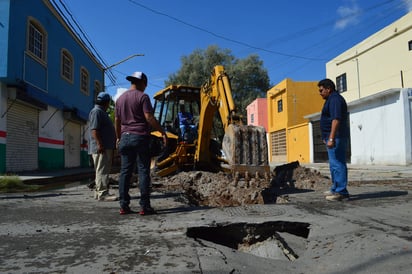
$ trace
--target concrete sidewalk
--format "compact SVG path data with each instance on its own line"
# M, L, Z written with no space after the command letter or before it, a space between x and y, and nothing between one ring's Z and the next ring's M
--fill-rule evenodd
M152 193L152 204L159 214L150 216L120 215L118 202L99 202L93 199L91 191L84 185L33 193L0 194L0 273L255 273L409 273L412 268L411 200L412 179L408 167L386 167L364 168L349 166L350 180L361 179L366 183L351 187L351 200L343 202L327 202L321 192L309 190L289 191L287 203L218 208L196 207L188 205L181 193ZM51 177L58 178L61 172L53 175L40 174L24 177L28 180L46 180ZM137 209L139 198L138 189L131 189L132 209ZM327 164L303 167L317 168L327 174ZM381 182L376 178L385 178Z
M44 184L65 182L86 180L94 178L94 169L89 167L85 168L77 167L79 168L70 168L54 170L46 171L27 171L18 173L17 175L20 179L26 183L31 184L39 184L44 185Z
M381 165L362 165L348 164L348 175L349 181L360 181L383 180L394 180L399 179L412 178L412 165L389 165L385 166ZM326 176L330 176L329 166L328 163L314 163L312 164L302 164L302 166L312 168L317 170Z

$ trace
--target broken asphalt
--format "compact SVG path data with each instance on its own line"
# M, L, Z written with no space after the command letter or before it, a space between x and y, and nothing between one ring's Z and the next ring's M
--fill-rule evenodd
M336 202L325 201L321 191L299 190L288 192L288 203L281 204L248 205L236 207L213 208L189 206L180 193L152 193L152 204L159 214L150 216L128 215L120 216L118 202L97 202L85 183L74 180L83 180L92 174L90 169L74 169L70 171L52 173L22 174L21 178L27 182L38 183L52 182L55 187L60 180L66 182L56 188L51 187L38 192L0 194L0 273L255 273L409 273L412 268L412 208L411 204L412 170L410 166L361 166L349 165L349 179L358 183L348 186L352 196L348 201ZM327 165L323 164L305 165L328 175ZM138 190L132 189L132 208L137 209L139 197Z

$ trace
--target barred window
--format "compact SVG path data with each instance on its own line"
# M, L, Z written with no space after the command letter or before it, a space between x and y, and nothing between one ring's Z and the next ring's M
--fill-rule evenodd
M80 71L81 72L80 79L80 90L87 95L89 95L89 74L87 70L83 67L82 67Z
M347 91L347 86L346 73L339 75L336 79L336 88L339 93L341 93Z
M278 113L283 111L283 103L282 99L281 99L277 101L277 105Z
M70 82L73 82L73 59L70 53L66 50L62 50L61 57L61 73L62 77Z
M27 50L34 56L40 60L45 62L46 60L46 34L42 27L38 23L33 20L29 20L28 33L28 37Z
M94 83L94 100L98 99L97 98L98 93L102 91L102 86L100 82L100 81L95 80Z

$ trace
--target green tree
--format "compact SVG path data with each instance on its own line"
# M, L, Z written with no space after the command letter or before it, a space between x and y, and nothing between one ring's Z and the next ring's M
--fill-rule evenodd
M231 69L231 71L228 71L229 75L234 75L231 78L232 95L235 102L242 115L246 116L246 107L257 98L261 98L266 97L266 93L270 86L267 70L263 66L263 61L261 61L257 55L251 55L243 59L237 59Z
M231 80L232 93L233 99L237 107L239 113L246 118L246 106L257 98L265 97L266 92L270 87L269 79L267 71L263 66L263 61L261 61L257 55L251 55L243 59L239 59L234 56L229 49L222 49L217 46L213 45L204 50L200 49L196 50L188 56L183 56L181 59L182 64L179 71L169 76L168 80L165 81L166 86L172 84L178 84L196 86L201 87L209 78L214 66L219 65L223 65Z
M200 86L207 81L214 66L217 65L223 65L227 69L234 64L234 58L231 54L230 50L225 50L221 49L216 46L210 46L205 50L197 49L192 53L188 56L183 56L181 59L182 64L180 70L175 73L170 75L168 80L165 81L166 86L173 84L178 84L194 86Z

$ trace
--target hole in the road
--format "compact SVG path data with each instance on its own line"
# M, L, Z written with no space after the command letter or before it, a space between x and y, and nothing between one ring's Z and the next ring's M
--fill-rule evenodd
M200 239L208 241L257 256L273 259L280 259L294 261L303 253L306 247L306 240L309 234L309 228L310 224L299 222L273 221L258 224L252 223L219 224L212 227L192 227L187 230L187 236L196 239Z

